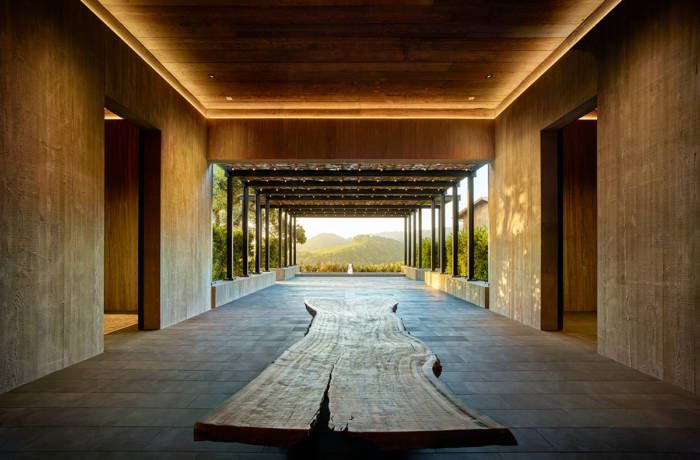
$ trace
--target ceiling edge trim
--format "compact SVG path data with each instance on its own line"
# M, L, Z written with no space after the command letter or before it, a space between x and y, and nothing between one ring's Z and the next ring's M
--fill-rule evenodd
M498 106L495 110L493 118L497 118L506 109L555 64L577 43L594 27L616 7L623 0L605 0L602 4L587 17L556 49L525 78Z
M206 110L199 100L180 83L175 76L170 73L146 47L97 0L81 0L84 5L91 11L111 30L139 56L147 64L177 92L194 108L205 118L207 118Z

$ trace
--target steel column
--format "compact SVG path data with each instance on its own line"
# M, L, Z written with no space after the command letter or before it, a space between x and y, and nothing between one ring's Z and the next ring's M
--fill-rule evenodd
M417 222L418 230L418 268L422 268L423 263L422 252L422 210L418 209L417 213L418 219L418 224Z
M255 273L257 274L261 273L261 266L262 268L261 259L262 254L261 227L261 223L262 218L260 202L260 194L257 189L255 192L255 212L256 216L255 233Z
M439 229L438 227L439 235L439 265L440 273L446 273L446 246L445 223L445 204L445 194L444 192L440 194L439 213Z
M248 250L249 246L248 225L248 210L249 204L248 187L247 183L243 183L242 222L243 244L243 255L242 259L243 263L242 270L242 276L246 277L249 275L248 270L248 258L249 254Z
M268 272L270 271L270 240L269 236L270 232L270 218L269 213L270 211L269 202L266 195L265 197L265 271Z
M282 208L279 208L278 211L278 269L283 267L282 263L283 259L282 257L283 223L283 215Z
M418 241L417 235L418 237L417 226L417 217L418 211L413 211L413 249L412 247L413 255L413 266L418 269L418 260L417 253Z
M292 247L293 243L292 238L292 216L290 213L287 217L287 266L291 266L293 262L292 259Z
M432 271L436 271L435 270L437 266L435 254L435 245L436 241L435 228L435 198L433 197L431 201L431 235L430 258L430 267Z
M413 248L413 240L414 236L413 231L413 212L409 210L409 266L413 267L413 255L414 257Z
M296 258L297 250L297 231L296 220L296 216L294 216L293 219L293 247L292 245L293 251L293 255L292 262L293 260L293 265L296 265L297 261L297 256Z
M452 277L459 277L458 259L459 253L459 231L458 227L459 211L459 206L458 187L456 183L452 186L452 262Z
M234 203L233 182L233 178L227 170L226 174L227 178L227 198L226 231L226 280L232 280L234 275L233 270L234 265L233 262L234 258L233 223L233 207Z
M280 212L282 215L282 227L281 231L282 235L281 239L282 255L280 265L282 267L287 267L287 215L281 207Z
M471 172L468 177L468 251L468 273L467 275L469 280L473 280L475 268L474 259L475 246L474 235L474 176Z
M404 216L404 248L404 266L408 265L408 235L407 231L408 225L408 216Z

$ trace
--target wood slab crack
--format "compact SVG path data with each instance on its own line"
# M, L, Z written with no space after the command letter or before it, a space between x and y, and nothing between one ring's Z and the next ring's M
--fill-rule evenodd
M313 319L306 336L290 347L255 379L195 425L195 440L229 441L289 447L303 442L315 432L330 432L370 442L380 449L395 449L467 446L494 444L517 444L508 429L468 408L438 380L442 368L437 357L419 340L407 333L400 318L395 314L397 303L392 298L309 299L304 302Z

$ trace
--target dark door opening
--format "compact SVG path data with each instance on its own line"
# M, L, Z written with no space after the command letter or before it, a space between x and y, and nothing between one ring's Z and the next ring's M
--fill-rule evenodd
M160 131L142 127L105 108L105 127L104 254L104 294L105 334L131 328L160 329Z
M134 327L139 323L140 241L140 216L141 186L140 182L141 160L141 135L139 127L106 111L104 136L105 146L104 233L104 292L105 334Z
M597 128L596 98L592 98L545 129L541 133L541 209L542 213L541 234L541 310L540 325L542 330L558 330L594 345L597 340Z
M564 332L591 343L596 343L597 337L597 181L597 118L594 111L585 116L559 129L559 207L559 273L558 328Z

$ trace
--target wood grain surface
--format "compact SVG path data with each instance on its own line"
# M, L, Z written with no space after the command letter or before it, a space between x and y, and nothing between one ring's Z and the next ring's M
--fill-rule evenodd
M307 335L289 348L254 380L194 426L195 440L210 440L286 446L293 446L310 437L314 431L339 433L371 442L379 449L397 449L517 443L509 430L463 405L438 379L441 369L439 359L422 342L407 333L400 318L395 314L397 302L390 298L354 298L350 299L311 299L304 302L313 319Z

